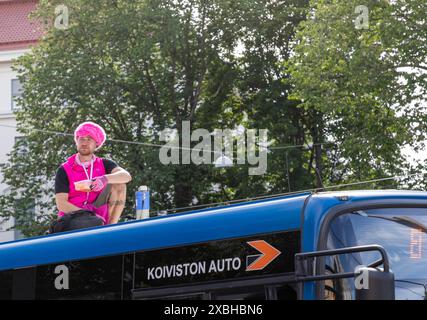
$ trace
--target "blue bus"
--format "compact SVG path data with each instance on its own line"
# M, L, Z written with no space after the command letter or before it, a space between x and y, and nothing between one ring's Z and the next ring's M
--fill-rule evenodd
M336 192L304 193L246 202L99 227L26 239L0 244L0 299L208 299L252 300L257 299L312 300L335 299L425 299L427 288L427 240L427 192L391 190L337 191Z

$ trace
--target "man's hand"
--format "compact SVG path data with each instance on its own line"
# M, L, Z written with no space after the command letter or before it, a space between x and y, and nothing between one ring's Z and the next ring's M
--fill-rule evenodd
M92 178L92 183L90 186L91 191L98 192L102 190L108 183L108 179L107 179L104 174L103 176L97 177L93 179Z

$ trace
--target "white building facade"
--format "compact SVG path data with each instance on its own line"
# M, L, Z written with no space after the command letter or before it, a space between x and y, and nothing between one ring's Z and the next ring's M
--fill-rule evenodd
M6 164L9 160L9 154L12 150L16 140L22 138L16 129L16 118L13 112L19 107L13 99L21 94L21 85L16 74L12 69L12 65L15 59L29 51L31 46L36 45L37 41L41 35L39 28L32 22L27 17L35 8L38 2L33 0L24 1L0 0L0 164ZM11 241L21 237L20 232L13 230L14 224L14 219L0 221L0 242ZM7 194L10 187L3 182L3 174L0 169L0 195Z
M17 106L13 99L15 95L19 94L19 82L15 73L11 68L13 59L18 57L27 50L17 50L15 51L10 51L0 52L0 138L0 164L4 164L8 162L9 159L8 154L12 151L15 141L19 136L16 129L16 119L14 114L14 110ZM4 222L0 225L0 242L13 240L20 236L18 234L15 230L8 231L14 224L13 218L11 220ZM0 194L4 194L8 192L8 186L3 183L3 174L0 170Z

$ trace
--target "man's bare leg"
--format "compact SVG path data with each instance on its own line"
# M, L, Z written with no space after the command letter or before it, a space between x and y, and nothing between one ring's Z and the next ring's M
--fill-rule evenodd
M109 224L114 224L118 222L123 211L125 206L126 200L126 184L112 184L111 187L111 191L110 196L108 202Z

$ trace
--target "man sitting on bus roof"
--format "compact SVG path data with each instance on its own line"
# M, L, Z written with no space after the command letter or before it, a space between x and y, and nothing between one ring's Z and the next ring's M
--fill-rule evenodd
M124 208L126 197L126 184L132 179L130 174L111 160L97 157L94 152L100 149L106 140L106 134L102 127L92 122L84 122L77 127L74 133L74 138L78 152L67 159L57 170L55 181L56 204L59 211L56 225L51 232L58 232L98 225L114 224L118 222Z

